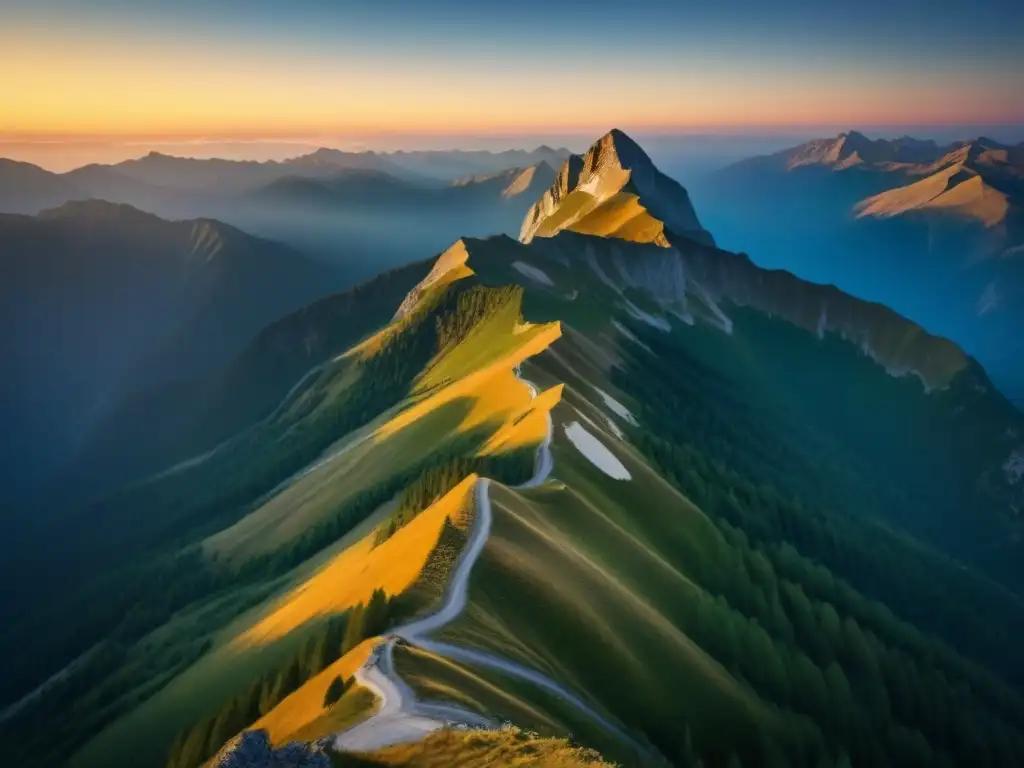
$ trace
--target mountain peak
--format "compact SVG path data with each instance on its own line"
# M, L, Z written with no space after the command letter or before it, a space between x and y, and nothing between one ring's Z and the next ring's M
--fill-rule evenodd
M653 166L653 162L643 149L630 137L624 132L617 128L613 128L594 144L612 150L618 158L621 165L625 168L632 168L638 166Z
M677 182L661 173L641 147L620 129L612 129L600 138L582 155L570 155L563 164L554 182L527 214L521 230L521 241L528 242L537 236L549 237L563 230L668 246L670 233L711 244L712 238L699 223L686 190Z

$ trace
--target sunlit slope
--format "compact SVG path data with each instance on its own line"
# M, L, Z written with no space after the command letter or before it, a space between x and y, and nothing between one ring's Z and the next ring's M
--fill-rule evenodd
M468 279L472 283L451 301L452 313L439 315L436 332L447 342L411 380L406 398L354 432L343 437L233 525L205 540L204 551L220 567L235 568L263 555L272 556L307 536L355 496L383 483L411 481L424 463L442 456L493 456L519 449L530 450L544 437L544 413L558 402L558 387L534 400L512 370L560 336L558 323L527 324L521 320L519 289L501 291L480 285L469 268L455 261L454 267L433 279L396 318L395 324L325 368L308 392L300 394L281 416L297 425L315 421L323 411L345 401L350 389L372 386L372 367L361 367L395 336L400 344L411 317L442 300L451 286ZM376 547L374 527L391 511L386 503L344 544L294 570L272 596L211 636L212 649L195 664L96 737L76 756L75 765L101 765L115 754L139 754L139 765L157 764L174 734L213 711L257 677L288 659L324 620L368 599L378 587L390 595L402 593L416 583L436 546L445 521L463 513L473 476ZM316 717L292 714L281 717L289 723L312 724ZM459 318L470 318L468 327L459 327ZM485 300L485 312L472 309Z
M75 757L72 765L89 766L109 765L119 755L132 754L138 765L160 765L173 736L194 722L215 712L224 702L241 693L259 676L284 664L327 619L361 602L366 602L375 588L382 588L390 595L400 593L417 581L435 547L446 519L458 515L465 495L461 489L416 518L376 549L372 530L304 577L299 571L292 586L245 613L212 636L212 648L183 673L168 682L166 686L100 734ZM294 723L302 714L282 714L280 722ZM316 718L306 715L308 725Z
M381 546L375 546L373 536L367 536L337 556L311 578L282 596L265 616L233 641L232 646L239 647L264 645L284 637L293 631L322 616L340 613L360 602L367 603L375 589L382 588L389 595L399 594L412 585L420 575L431 553L437 545L442 527L447 518L457 519L469 502L475 475L470 475L462 483L399 530Z
M711 236L700 224L687 192L679 183L660 172L641 148L621 131L614 129L597 141L582 155L571 155L562 166L554 182L527 213L521 229L520 240L530 242L536 237L550 237L561 231L565 231L651 243L666 247L670 244L669 232L707 244L713 243Z
M499 445L509 448L537 444L543 436L542 427L535 418L525 418L531 409L529 393L515 379L512 368L542 350L561 334L558 323L533 325L521 324L518 296L511 297L415 380L413 395L385 415L325 450L325 457L308 468L296 480L236 524L210 538L205 546L221 558L249 557L270 551L287 543L332 512L339 503L397 473L413 470L417 465L440 451L466 449L473 453L494 453Z
M355 685L332 707L324 707L324 698L329 685L336 677L349 678L364 664L376 641L370 638L347 653L278 704L274 709L251 726L252 730L265 729L272 744L278 746L294 741L313 741L344 729L372 712L374 698L372 692Z
M686 613L702 602L714 600L692 577L694 563L713 557L726 544L710 520L655 473L629 445L615 435L626 423L603 403L596 387L612 389L595 360L568 336L528 366L527 374L543 386L558 380L567 382L561 403L555 407L554 481L539 489L522 492L492 484L494 521L491 536L473 575L467 612L441 633L446 640L484 649L540 671L570 688L612 719L648 733L689 726L704 747L726 753L775 725L770 711L685 633ZM410 652L399 662L425 696L451 697L465 705L546 733L570 733L614 759L628 759L629 752L595 725L540 688L481 669L470 669L417 652ZM612 480L580 453L565 436L566 425L579 422L623 463L632 477L627 481ZM614 352L613 336L599 342Z
M367 768L373 766L400 768L507 768L511 766L530 766L534 768L613 768L613 764L606 762L597 752L576 746L562 739L539 736L515 727L508 727L489 731L440 730L431 734L418 743L388 747L366 755L336 757L334 764L340 768Z

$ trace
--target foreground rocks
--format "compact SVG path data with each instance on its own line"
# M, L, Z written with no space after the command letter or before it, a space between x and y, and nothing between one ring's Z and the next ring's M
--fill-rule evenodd
M246 731L228 742L208 764L216 768L331 768L331 761L320 745L295 742L275 750L271 745L266 730Z

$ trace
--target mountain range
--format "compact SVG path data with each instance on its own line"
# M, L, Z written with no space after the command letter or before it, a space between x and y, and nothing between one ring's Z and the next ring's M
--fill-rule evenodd
M983 363L998 385L1016 401L1024 397L1024 373L1019 329L1024 325L1024 144L1010 146L985 138L945 145L909 138L872 140L853 130L832 139L817 140L772 155L746 160L722 170L704 186L708 215L715 223L715 230L732 247L756 250L762 263L790 268L814 279L835 284L859 296L880 301L958 342Z
M130 393L84 439L76 475L96 480L90 491L51 507L3 552L3 607L0 745L16 764L73 766L390 765L710 766L1017 765L1024 761L1024 668L1017 646L1024 623L1021 510L1024 506L1024 417L990 381L983 366L955 343L889 308L728 250L683 186L665 176L633 139L615 129L553 170L546 189L535 172L472 181L533 198L516 238L458 238L432 258L411 263L280 316L203 374ZM816 155L838 164L853 154L817 148Z
M499 232L516 233L526 209L553 178L552 164L559 164L567 151L540 147L533 151L483 152L407 152L390 154L323 149L286 161L260 162L181 158L157 153L111 165L91 165L58 175L29 164L0 159L0 212L32 214L71 201L93 198L128 204L166 218L215 218L261 236L283 241L322 261L345 267L352 280L370 277L383 269L434 253L462 234L483 235Z
M167 221L126 205L95 200L69 203L33 216L0 214L0 353L9 364L0 396L5 427L2 443L3 488L28 490L68 461L84 432L127 392L205 374L225 357L237 353L246 340L270 320L344 284L340 274L279 243L256 238L214 220Z
M64 173L52 173L29 163L0 159L0 212L33 214L71 200L94 197L116 202L139 203L139 197L148 195L154 200L174 200L174 193L190 192L219 197L255 191L278 180L291 178L328 179L349 172L374 173L420 186L439 187L473 176L487 176L517 168L524 169L541 164L557 165L569 154L567 150L542 146L532 151L516 150L501 152L432 151L387 153L353 152L324 148L289 160L265 162L186 158L151 152L143 157L110 165L92 164Z

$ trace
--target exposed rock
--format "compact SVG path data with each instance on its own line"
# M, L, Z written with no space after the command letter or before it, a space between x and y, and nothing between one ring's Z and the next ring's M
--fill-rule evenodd
M701 226L686 190L677 182L659 171L641 148L622 131L613 130L592 145L584 155L568 157L554 182L527 214L522 226L520 238L525 244L537 237L551 237L562 230L668 246L670 233L708 244L714 243L711 235Z
M331 768L331 762L323 747L319 744L292 743L275 750L271 746L267 732L263 730L245 731L228 742L208 764L214 768Z

